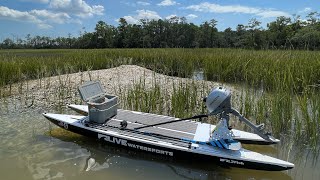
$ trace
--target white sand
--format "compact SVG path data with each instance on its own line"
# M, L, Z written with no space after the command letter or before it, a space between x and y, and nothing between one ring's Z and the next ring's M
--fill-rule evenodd
M77 89L83 82L91 80L99 80L102 84L106 92L112 94L120 95L124 90L132 88L133 85L142 82L145 84L146 89L153 87L155 84L160 85L161 89L167 91L169 95L172 91L174 85L193 83L195 83L200 90L206 89L207 90L218 86L222 84L214 82L167 76L162 74L156 73L148 69L133 65L124 65L114 68L69 74L38 79L15 84L11 87L11 96L7 98L2 98L2 105L8 106L7 110L13 107L22 111L28 108L39 108L44 110L48 110L56 105L60 105L74 103L81 103L81 101ZM235 90L235 88L228 85L222 85L232 90L234 95L240 93ZM2 93L9 94L9 87L6 87ZM208 92L202 92L203 95Z

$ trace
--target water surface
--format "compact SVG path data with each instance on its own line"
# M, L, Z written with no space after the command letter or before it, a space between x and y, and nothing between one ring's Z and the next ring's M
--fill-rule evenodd
M295 163L296 167L292 170L280 172L272 172L242 169L238 168L223 168L214 164L206 163L189 163L160 158L156 156L100 143L95 140L66 131L48 122L41 114L43 110L29 108L27 111L19 111L19 109L5 113L3 108L1 108L0 125L0 133L1 137L0 148L0 179L75 179L79 180L98 179L319 179L320 175L319 171L320 167L317 157L317 152L310 151L303 146L296 146L291 143L290 137L286 136L280 137L281 143L277 145L268 146L246 145L245 148L269 155ZM88 161L94 161L94 164L88 168ZM75 113L68 110L66 113ZM52 112L59 112L52 110Z

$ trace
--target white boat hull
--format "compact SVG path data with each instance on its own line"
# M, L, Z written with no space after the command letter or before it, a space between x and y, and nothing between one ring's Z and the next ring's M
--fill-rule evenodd
M89 117L85 116L81 116L58 114L42 114L48 119L55 124L67 130L80 134L98 139L104 142L113 144L131 149L139 150L148 153L153 153L156 155L166 156L174 158L187 158L193 161L199 160L202 161L209 161L222 166L228 166L262 170L277 171L290 169L294 167L293 163L288 162L258 153L247 150L242 148L238 151L234 151L216 147L188 142L188 143L177 140L180 138L170 139L165 135L150 136L150 134L157 134L157 128L153 127L146 129L146 131L153 130L153 132L149 134L143 131L143 133L130 130L122 130L112 125L86 124L85 121ZM162 131L169 133L174 133L178 136L193 136L184 133L177 130L173 131L167 128L163 127ZM130 122L129 123L131 127L138 126L140 123ZM113 119L111 123L117 123L121 120ZM197 130L194 136L196 139ZM184 122L187 123L195 123L193 122Z

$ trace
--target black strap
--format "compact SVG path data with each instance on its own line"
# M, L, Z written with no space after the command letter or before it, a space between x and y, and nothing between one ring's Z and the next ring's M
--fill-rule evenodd
M160 123L148 125L140 127L134 128L136 130L149 127L161 125L166 124L177 122L187 120L196 119L201 118L208 117L208 115L197 115L192 117L181 119L170 121Z

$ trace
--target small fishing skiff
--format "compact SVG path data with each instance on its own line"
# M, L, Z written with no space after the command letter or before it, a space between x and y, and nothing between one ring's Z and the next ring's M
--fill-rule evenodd
M280 141L272 137L270 133L265 133L263 124L256 126L239 114L236 110L231 107L231 95L230 91L220 87L213 90L208 96L205 101L209 113L204 115L200 115L184 119L180 119L172 117L141 112L118 109L117 97L105 94L99 82L89 82L79 87L79 91L82 98L89 105L69 105L70 108L85 115L84 116L60 114L43 113L43 115L53 123L67 130L86 136L96 138L104 142L148 153L153 153L159 156L166 156L174 158L187 158L193 161L210 161L222 166L274 171L288 170L294 167L292 163L275 158L245 149L241 147L241 143L258 144L265 145L278 143ZM229 128L229 114L237 116L241 122L245 123L255 132L253 133ZM213 115L219 115L221 118L219 123L215 125L193 121L193 119L199 119Z

